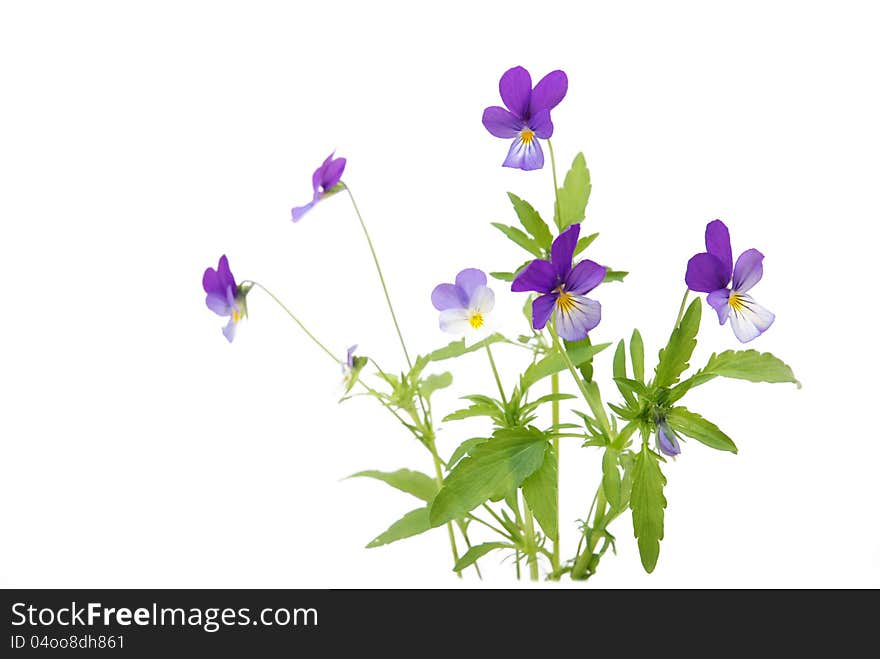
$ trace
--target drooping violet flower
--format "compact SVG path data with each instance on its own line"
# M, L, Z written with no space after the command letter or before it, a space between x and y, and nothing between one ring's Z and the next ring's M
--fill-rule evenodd
M346 158L334 158L335 152L330 154L325 160L315 171L312 178L313 192L313 199L307 204L292 209L292 221L297 222L316 204L322 199L331 194L331 190L340 182L346 163Z
M479 269L469 268L458 273L454 284L443 283L435 287L431 296L432 304L440 312L439 325L443 331L455 334L482 334L487 327L488 315L494 307L494 292L488 287L486 274Z
M603 281L607 269L590 260L583 260L572 268L572 261L580 230L580 224L574 224L559 235L553 242L551 248L551 261L537 259L528 264L514 279L511 290L515 292L533 291L543 294L534 300L532 308L532 326L537 330L542 330L555 310L555 328L560 336L569 341L577 341L585 338L589 332L598 325L601 319L601 304L585 296Z
M775 315L755 302L748 292L761 280L763 272L762 264L764 255L756 249L748 249L740 255L734 266L728 227L720 220L714 220L707 225L705 234L706 252L697 254L689 260L686 273L686 283L690 290L708 293L707 301L717 312L720 324L724 325L729 317L735 335L740 342L746 343L756 338L770 327L774 321Z
M544 156L537 138L549 139L553 133L550 111L558 105L566 95L568 83L567 75L561 70L553 71L540 80L533 90L529 72L520 66L509 69L502 75L499 85L500 95L506 107L492 106L484 110L482 121L487 130L497 138L514 139L503 165L528 171L543 168Z
M656 424L657 442L659 450L665 455L671 457L675 457L681 453L681 448L678 437L675 432L671 429L664 418Z
M238 322L247 315L246 296L247 290L237 285L230 270L227 257L224 255L220 257L217 269L207 268L203 275L203 288L206 293L206 304L208 308L223 317L229 317L229 321L222 331L229 342L233 342Z
M355 362L355 358L354 354L358 347L358 345L354 344L347 349L346 360L340 365L342 366L343 380L344 384L347 385L351 379L354 371Z

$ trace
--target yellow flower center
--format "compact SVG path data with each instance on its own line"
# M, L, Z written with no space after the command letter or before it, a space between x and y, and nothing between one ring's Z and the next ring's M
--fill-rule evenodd
M473 329L480 329L484 324L484 319L482 313L476 312L470 316L469 321L470 324Z
M731 309L737 312L745 308L745 303L742 297L734 292L729 295L728 303Z
M558 295L556 302L558 308L562 313L567 313L573 310L576 306L575 300L573 295L565 291L564 290L564 286L560 285L555 291Z
M232 319L234 323L238 323L241 319L242 315L240 311L237 308L232 310Z
M527 145L531 143L534 137L534 132L526 127L520 132L520 136L523 143Z

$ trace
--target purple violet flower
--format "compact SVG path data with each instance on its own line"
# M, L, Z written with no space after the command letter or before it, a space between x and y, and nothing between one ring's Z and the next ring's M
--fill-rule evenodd
M580 224L574 224L559 235L553 242L551 248L551 260L536 259L527 265L514 279L511 290L515 292L534 291L542 294L534 300L532 308L532 325L535 330L543 330L555 309L555 326L559 336L570 341L583 340L601 321L601 304L584 296L604 280L606 268L590 260L583 260L572 268L572 261L580 230Z
M558 105L566 95L568 83L567 75L561 70L551 71L532 88L531 77L526 69L518 66L510 69L502 75L499 85L500 96L506 107L492 106L484 110L482 121L485 127L493 136L506 139L515 138L503 165L528 171L543 168L544 156L537 138L549 139L553 133L550 111Z
M222 331L229 342L233 342L238 322L247 315L246 298L246 291L238 287L230 270L227 257L224 255L220 257L217 269L207 268L203 275L203 288L206 293L206 306L221 317L229 317L229 321Z
M665 455L669 457L675 457L681 453L681 448L678 437L675 432L671 429L664 418L656 424L657 442L659 450Z
M714 220L707 225L705 234L706 252L697 254L689 260L686 273L686 283L690 290L708 293L707 301L715 310L722 325L730 318L733 331L738 340L744 343L751 341L768 329L774 321L775 315L755 302L748 292L761 280L763 272L762 264L764 255L756 249L748 249L740 255L734 266L728 227L720 220Z
M473 334L485 331L489 314L494 307L494 293L487 285L487 278L485 273L479 269L469 268L458 273L454 284L444 283L436 286L431 295L432 304L440 312L439 325L443 331L455 334Z
M321 165L315 171L312 178L313 192L313 199L307 204L292 209L292 220L297 223L316 203L333 193L330 191L340 182L346 163L346 158L334 158L335 152L330 154Z

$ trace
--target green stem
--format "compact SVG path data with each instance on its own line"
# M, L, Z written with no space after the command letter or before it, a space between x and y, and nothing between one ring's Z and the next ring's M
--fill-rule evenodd
M374 262L397 335L408 365L412 370L412 362L398 322L397 318L384 277L374 246L367 228L356 202L350 189L346 184L342 184L349 197L362 229Z
M554 197L555 201L554 210L554 220L557 226L561 231L561 224L560 209L558 193L557 171L556 169L555 156L552 143L548 138L547 142L550 156L554 190Z
M441 461L432 443L430 447L434 463L435 471L435 480L439 489L443 484L443 476L442 472ZM454 561L454 564L458 562L459 558L452 522L447 522L447 527L450 545ZM461 571L456 571L457 576L460 578L462 577Z
M673 331L678 328L684 313L686 307L686 303L689 295L690 290L686 289L685 293L682 300Z
M258 282L249 280L242 282L242 285L250 284L259 288L278 304L287 314L314 343L335 362L339 363L340 359L322 343L318 340L286 305L275 295L264 286Z
M537 581L539 577L537 559L537 552L535 538L535 531L533 515L526 501L523 501L524 523L524 530L526 534L528 561L530 576L531 581Z
M559 508L560 448L560 443L559 436L555 436L552 441L556 462L557 483L554 495L556 500L556 537L552 538L553 544L553 549L551 561L552 572L557 572L560 567L560 550ZM558 400L553 400L551 404L552 422L554 428L558 426L560 422L560 409ZM554 395L559 393L559 381L558 374L551 375L551 391Z
M485 347L494 377L503 403L505 408L507 407L507 401L500 377L490 347L486 342Z

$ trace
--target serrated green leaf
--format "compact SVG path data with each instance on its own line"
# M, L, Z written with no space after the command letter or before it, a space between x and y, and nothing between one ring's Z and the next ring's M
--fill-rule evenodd
M427 502L431 501L438 491L436 480L423 473L406 469L401 469L393 472L383 472L375 470L366 470L353 474L347 478L365 477L379 480L399 490L407 493Z
M555 450L552 445L545 451L543 463L534 473L523 481L522 486L523 495L534 516L547 536L552 539L557 538L558 532L557 522L558 518L558 468Z
M535 240L531 238L518 228L494 222L490 224L500 231L512 241L538 258L543 258L545 255L540 246Z
M607 447L603 455L602 464L602 488L606 499L614 511L620 507L621 487L621 477L618 468L618 451L613 448Z
M468 456L461 460L449 473L442 487L432 502L430 509L431 525L437 526L462 516L500 492L513 491L529 476L541 466L548 443L544 434L534 427L497 430L490 440L471 449Z
M794 375L792 369L781 360L770 353L761 353L755 350L745 350L739 351L730 350L717 354L713 354L701 372L706 375L713 375L756 382L781 383L795 383L800 389L801 385Z
M429 522L429 517L428 508L424 507L409 512L369 543L365 547L370 548L377 547L420 534L432 528Z
M460 572L490 552L497 549L516 549L513 545L501 542L489 542L471 547L458 561L453 568L455 572Z
M566 175L562 187L558 189L558 206L555 221L560 232L564 230L571 225L583 221L585 217L585 211L591 191L590 173L586 165L583 153L578 153L570 169Z
M659 387L668 387L678 382L680 376L689 366L689 360L697 343L696 338L700 326L702 303L698 297L689 306L680 323L673 331L666 347L660 351L658 364L655 370L654 386Z
M424 398L430 398L435 391L451 386L453 379L451 372L445 372L440 374L432 374L423 379L419 384L419 391Z
M552 374L567 370L567 365L563 356L557 352L553 352L527 368L521 379L523 388L528 388L532 386L538 381ZM586 362L612 344L605 343L596 345L578 347L568 352L569 358L576 367Z
M660 543L664 536L664 510L667 504L663 491L667 481L660 469L660 457L644 445L641 451L636 457L630 503L632 511L634 534L637 539L642 564L647 573L653 572L659 557Z
M737 448L733 441L714 424L696 413L690 411L683 407L674 407L667 412L666 419L670 427L675 431L692 438L712 448L737 453Z
M525 229L545 252L549 253L552 241L552 235L548 226L533 207L529 203L512 193L507 192L518 218Z
M604 283L615 282L623 282L625 278L629 273L628 271L619 271L608 269L603 280Z
M451 469L475 447L487 442L489 438L476 437L464 440L456 449L450 458L447 462L447 468Z
M574 256L577 256L587 249L595 240L600 234L597 232L584 237L581 237L578 241L574 252Z
M472 406L458 410L447 415L443 418L443 422L459 420L475 417L484 416L493 418L498 416L502 413L497 407L485 405L472 405Z
M634 379L640 382L644 383L644 348L642 338L638 330L634 329L630 342L630 353L633 370Z
M421 361L425 363L441 361L457 357L483 349L485 345L499 342L507 340L503 335L497 333L467 347L464 338L450 343L446 346L430 353L426 356L422 356L417 359L417 363Z

